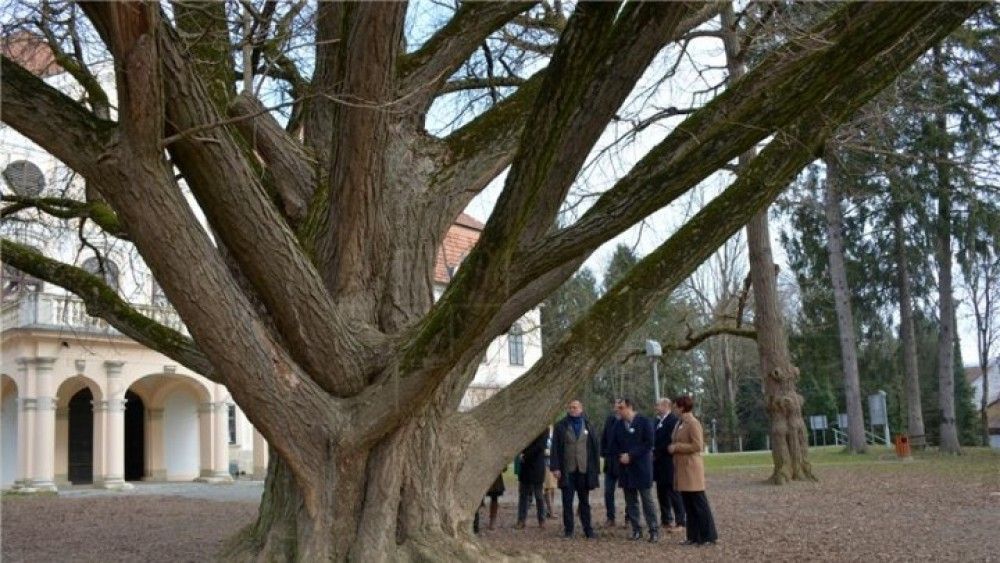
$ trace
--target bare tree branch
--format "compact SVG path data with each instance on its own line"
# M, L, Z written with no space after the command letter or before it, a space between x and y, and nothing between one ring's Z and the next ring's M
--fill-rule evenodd
M88 178L94 177L95 165L105 149L114 139L116 126L113 122L100 120L78 103L47 84L41 79L3 55L1 71L3 78L3 87L0 91L0 102L3 108L2 120L80 174Z
M451 20L434 35L418 50L403 56L399 64L401 76L400 89L405 92L421 89L428 93L423 99L430 100L442 84L449 79L490 34L502 27L512 19L537 3L537 1L519 2L463 2Z
M115 213L106 203L99 201L85 202L67 198L46 197L38 198L9 195L4 195L0 199L13 204L3 208L0 212L0 217L7 217L22 210L34 208L48 215L63 219L81 218L91 220L107 233L115 237L128 240L128 234Z

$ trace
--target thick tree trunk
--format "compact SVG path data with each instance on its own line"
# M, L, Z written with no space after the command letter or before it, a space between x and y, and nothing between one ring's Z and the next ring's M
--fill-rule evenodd
M808 445L802 409L803 398L797 391L798 369L793 365L783 324L777 290L776 273L771 246L766 207L754 216L746 226L751 281L755 304L754 322L757 332L757 341L763 385L765 406L770 420L770 437L774 467L770 482L780 485L790 480L816 480L807 459ZM721 19L730 85L746 73L740 50L735 17L731 3L721 9ZM745 169L755 157L752 150L739 155L739 169Z
M938 206L937 229L937 247L939 310L938 370L940 421L940 451L948 453L959 453L960 447L958 437L955 404L954 377L955 318L953 300L950 172L947 162L951 152L946 145L937 149L937 184ZM935 120L938 135L946 136L947 119L943 109L939 108L936 113ZM940 48L934 47L934 62L938 80L945 81L944 71L942 66Z
M366 451L336 461L326 484L325 503L314 511L307 510L302 498L308 492L301 490L286 464L276 455L271 456L257 521L231 540L220 556L225 561L363 561L367 562L498 561L542 561L536 556L508 555L482 545L472 533L472 520L481 495L467 494L457 482L467 460L463 453L472 440L472 432L456 432L454 425L433 414L424 414L411 420ZM495 475L500 468L483 467L482 475Z
M770 481L775 484L782 484L790 480L815 480L810 464L807 459L808 446L802 408L803 398L797 391L798 369L792 364L778 299L775 268L772 255L766 210L756 214L747 227L750 268L755 303L754 316L766 407L770 420L770 435L774 468Z
M893 216L897 270L897 289L899 294L900 336L902 343L904 378L908 417L908 430L910 442L913 447L920 448L926 446L925 428L923 419L919 376L908 263L906 249L902 210L897 208Z
M867 449L860 386L855 334L845 262L843 238L843 215L841 207L841 192L839 188L841 177L840 167L832 148L828 146L824 160L826 166L827 178L824 206L826 220L829 261L829 270L832 286L837 317L848 420L848 434L847 450L853 453L864 453Z

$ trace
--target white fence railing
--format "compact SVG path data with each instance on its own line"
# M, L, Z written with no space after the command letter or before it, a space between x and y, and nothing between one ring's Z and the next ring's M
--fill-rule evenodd
M95 333L120 334L117 330L110 326L102 319L89 315L82 300L74 296L44 293L30 293L22 295L18 300L4 304L0 310L0 326L4 330L15 328L48 328L67 329ZM176 311L170 307L141 304L133 304L137 311L157 322L186 334L187 330Z

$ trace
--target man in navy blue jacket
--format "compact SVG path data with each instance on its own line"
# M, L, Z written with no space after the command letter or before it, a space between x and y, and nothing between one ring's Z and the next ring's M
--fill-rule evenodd
M617 456L610 450L614 429L621 417L620 412L620 399L615 399L612 404L612 411L608 416L604 424L601 439L601 455L604 461L604 497L606 513L606 527L614 527L616 518L615 493L618 477L618 465Z
M622 399L622 418L616 426L612 438L611 451L618 455L619 467L619 482L624 490L626 503L626 509L632 529L631 539L636 540L642 539L642 534L639 513L639 503L640 497L642 502L642 510L649 532L649 542L657 542L659 538L659 531L655 506L652 495L653 470L652 465L652 451L654 443L654 432L653 425L649 419L636 412L634 404L630 399Z
M660 508L661 524L670 532L686 527L686 520L680 494L674 489L674 471L672 455L668 452L672 441L672 434L679 421L678 417L672 410L672 402L665 398L658 401L656 407L657 416L656 420L653 455L654 480L656 481L656 491Z

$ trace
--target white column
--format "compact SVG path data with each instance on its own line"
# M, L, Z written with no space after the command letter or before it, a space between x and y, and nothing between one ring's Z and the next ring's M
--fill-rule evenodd
M28 367L26 359L18 359L18 411L17 445L18 457L18 471L15 482L14 488L21 489L29 486L32 467L31 436L31 422L26 414L25 400L29 393L28 384Z
M253 475L254 479L264 479L266 475L268 463L268 444L260 432L255 429L253 431Z
M104 361L106 369L108 400L101 402L105 415L105 428L104 443L106 455L105 460L105 475L101 487L109 489L132 489L132 485L124 481L124 413L126 406L126 402L124 398L125 390L122 384L121 372L124 362L118 361Z
M202 474L196 481L210 483L233 482L228 467L229 460L228 427L228 411L227 404L223 401L202 403L199 408L199 415L201 428ZM206 454L208 456L209 470L205 471L204 466Z
M213 426L213 473L212 477L218 481L231 481L232 478L229 472L229 441L228 404L224 401L220 401L215 404L215 408L213 414L214 421Z
M33 401L29 399L25 405L28 418L33 418L33 463L30 487L36 491L57 491L54 481L55 427L55 402L52 375L52 369L56 358L33 358L37 397Z

